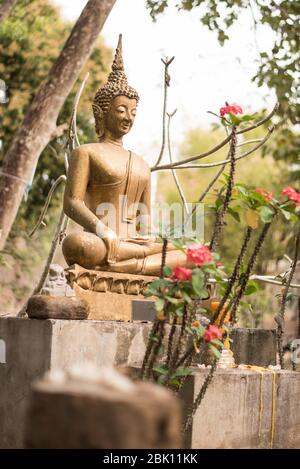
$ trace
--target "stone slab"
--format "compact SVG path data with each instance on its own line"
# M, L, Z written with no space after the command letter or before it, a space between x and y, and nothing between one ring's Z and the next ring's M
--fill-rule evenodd
M46 319L50 318L55 319L67 319L72 320L87 319L88 315L88 305L83 301L73 296L71 297L63 296L41 295L35 295L30 298L28 302L26 311L29 318L42 319Z
M262 329L238 328L232 330L231 335L232 341L233 339L232 348L236 364L248 364L265 367L276 364L277 343L276 338L276 329Z
M132 310L132 300L137 299L144 299L144 294L148 285L157 277L95 270L87 270L75 264L66 270L66 275L69 283L73 289L77 298L85 301L89 307L89 312L88 319L95 320L133 321Z
M132 300L132 320L135 321L149 321L153 322L155 321L157 312L155 306L155 301L150 300L146 299L136 299Z

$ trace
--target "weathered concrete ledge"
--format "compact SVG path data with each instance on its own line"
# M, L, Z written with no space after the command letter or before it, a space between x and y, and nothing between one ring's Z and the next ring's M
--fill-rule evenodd
M237 449L242 448L300 448L300 406L299 402L300 388L300 373L284 370L273 372L268 370L262 374L251 370L236 369L230 370L217 370L206 394L194 417L192 431L187 435L186 446L197 448ZM185 390L186 394L185 402L192 401L197 395L207 375L208 370L195 370ZM260 405L262 405L262 410L260 418ZM272 432L272 422L275 424Z
M42 376L47 370L58 368L66 369L80 363L92 362L99 366L104 365L127 366L137 368L141 366L148 336L152 323L79 320L39 320L5 317L0 319L0 341L5 344L5 360L0 360L0 448L19 448L23 446L23 431L25 411L31 383ZM272 388L273 372L266 372L262 377L258 372L235 369L217 371L209 390L195 416L190 441L193 448L245 448L268 447L270 443ZM275 420L274 447L283 448L291 448L300 447L300 408L299 404L300 386L300 373L281 371L276 374ZM197 394L208 370L195 369L194 374L186 390L185 401L187 406L191 405L193 398ZM261 423L261 434L259 438L259 413L261 384L263 392L263 409Z
M48 370L58 368L66 369L77 363L92 362L99 366L107 365L121 365L135 367L139 367L142 361L148 334L151 327L151 323L79 320L74 321L49 319L45 320L38 320L23 318L5 317L0 319L0 338L5 347L5 363L0 363L0 448L18 448L22 447L23 426L26 403L32 381L42 376Z

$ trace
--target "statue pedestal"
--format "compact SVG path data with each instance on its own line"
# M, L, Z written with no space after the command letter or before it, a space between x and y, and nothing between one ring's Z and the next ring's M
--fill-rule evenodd
M130 321L134 320L132 313L132 301L140 299L151 302L151 299L147 300L144 299L144 293L147 287L156 277L102 271L98 270L88 270L76 265L75 265L66 270L66 275L69 283L75 292L76 297L86 302L89 307L89 312L88 319L96 320L123 321ZM153 319L150 315L149 320Z

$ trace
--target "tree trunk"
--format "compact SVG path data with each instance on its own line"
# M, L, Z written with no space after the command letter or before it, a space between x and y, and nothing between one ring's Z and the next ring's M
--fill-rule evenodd
M16 4L17 0L3 0L2 4L0 6L0 23L6 19L9 16L10 12L14 6Z
M38 158L50 140L56 128L56 122L60 111L82 67L88 58L99 33L103 26L105 21L114 5L116 0L89 0L76 23L60 55L52 67L47 78L41 85L32 103L29 108L22 124L15 136L10 147L6 153L0 173L0 251L4 246L20 205L26 185Z

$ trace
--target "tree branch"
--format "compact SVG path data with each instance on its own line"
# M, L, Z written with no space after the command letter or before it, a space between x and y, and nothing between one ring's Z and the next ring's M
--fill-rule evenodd
M199 155L194 156L186 158L182 160L176 162L171 165L167 165L155 166L151 168L151 171L170 169L174 167L180 167L185 164L190 162L204 158L216 152L229 142L232 137L231 133L229 136L217 145L210 150ZM237 135L244 133L259 127L269 120L276 112L278 108L279 104L277 102L272 111L265 118L253 125L244 129L237 131ZM185 166L185 168L189 168L192 166ZM217 164L218 165L222 164L222 162ZM275 129L272 127L272 131ZM262 144L266 141L264 140Z

